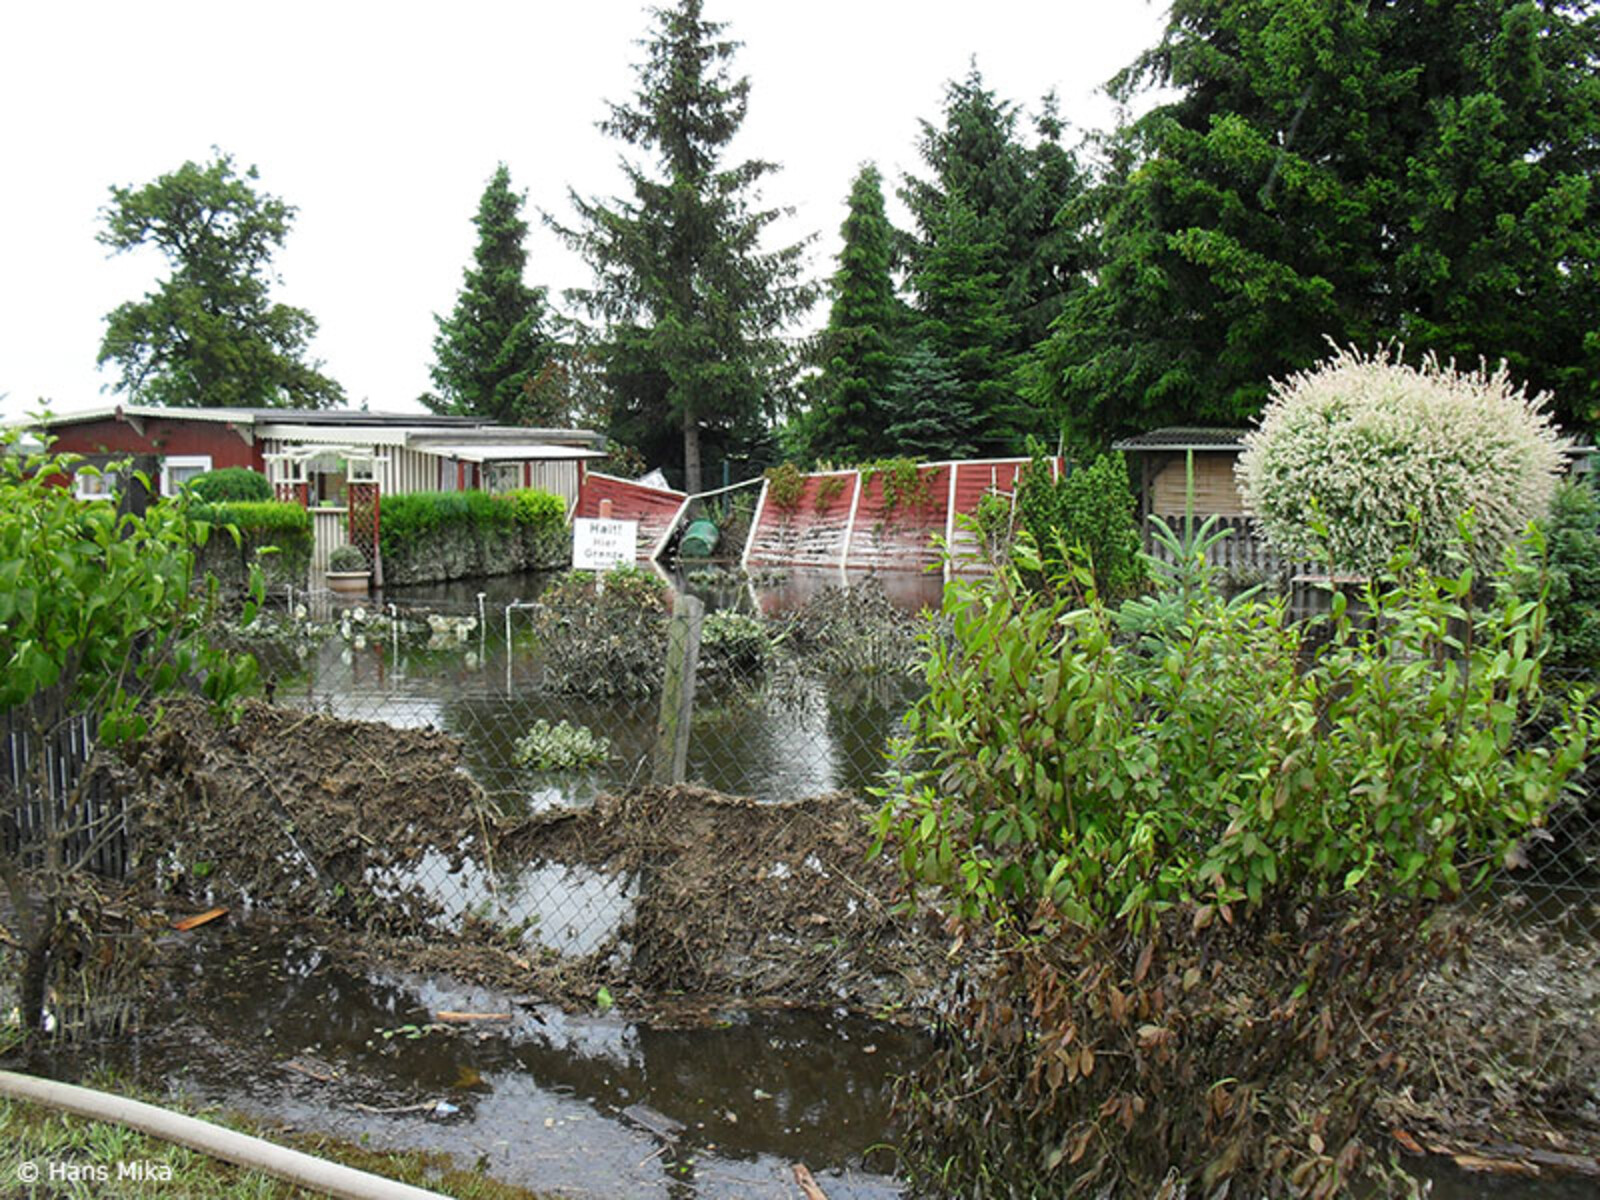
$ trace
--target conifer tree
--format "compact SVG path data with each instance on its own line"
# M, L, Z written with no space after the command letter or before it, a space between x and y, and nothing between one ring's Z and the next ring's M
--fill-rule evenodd
M1057 221L1060 210L1078 201L1086 185L1075 155L1061 144L1065 130L1053 96L1046 96L1034 126L1036 144L1028 146L1019 132L1020 113L1015 105L997 98L974 65L965 80L949 84L942 124L923 122L919 149L929 177L907 176L900 193L915 217L916 230L908 249L919 312L948 321L951 288L966 287L968 312L959 344L947 342L937 325L922 332L966 382L982 391L969 397L981 444L990 451L1017 452L1030 432L1054 437L1055 426L1049 414L1021 400L1018 369L1048 331L1067 293L1080 286L1083 258L1079 232ZM982 282L962 285L959 273L968 267L979 272ZM933 279L947 294L937 301L924 292ZM991 310L981 315L971 305L980 292ZM981 350L974 340L981 328L994 341ZM959 243L945 248L940 241L952 237Z
M991 453L1006 453L1021 442L1031 420L1016 387L1018 358L1011 350L1017 329L1004 301L1001 251L996 243L985 236L985 225L973 210L957 198L950 199L945 213L932 225L933 238L912 281L920 303L917 336L953 374L961 390L962 404L948 410L941 441L951 457L963 445ZM908 415L897 409L891 419L892 427L902 424Z
M1554 394L1557 416L1571 432L1591 428L1600 402L1600 341L1593 334L1600 289L1600 26L1591 4L1463 0L1451 3L1279 0L1247 6L1218 0L1175 0L1164 39L1113 82L1114 93L1126 103L1147 86L1175 93L1118 134L1111 171L1092 215L1097 234L1095 285L1069 298L1043 353L1035 396L1095 441L1164 424L1241 424L1261 409L1270 382L1318 362L1329 345L1402 343L1411 362L1430 352L1468 367L1505 360L1513 375Z
M436 361L430 372L438 393L422 399L434 412L487 417L506 425L548 425L558 416L541 384L559 347L546 328L550 320L543 289L525 284L527 223L520 214L524 199L512 190L508 168L501 162L490 179L473 220L479 235L472 266L465 270L463 286L449 318L434 316L438 329L434 342Z
M892 454L927 461L971 457L975 450L971 440L974 424L973 407L969 399L970 391L952 367L927 339L919 340L901 357L890 395L893 421L885 431Z
M784 403L793 363L784 328L813 303L816 289L799 279L804 243L763 250L761 237L784 210L759 208L756 185L777 166L759 159L728 165L723 159L747 112L749 81L729 75L728 65L739 44L722 38L724 25L703 19L701 0L680 0L658 11L632 102L613 105L600 130L654 156L654 167L624 161L632 196L606 201L571 195L580 220L576 228L556 226L595 271L594 287L574 294L606 327L601 337L612 401L613 436L683 463L687 489L700 491L703 449L707 440L729 454L759 443ZM671 441L677 440L682 453L669 455Z
M896 295L892 274L894 233L885 213L882 179L876 167L868 164L856 176L849 199L849 212L841 229L843 243L832 285L833 299L828 324L821 337L822 374L816 385L817 402L806 423L808 450L814 457L837 462L863 461L891 452L887 431L896 360L896 344L907 315Z

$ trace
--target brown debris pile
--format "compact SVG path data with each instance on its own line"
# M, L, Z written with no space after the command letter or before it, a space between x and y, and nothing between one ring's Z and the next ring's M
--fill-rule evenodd
M625 984L641 992L780 997L799 1003L887 1004L931 1002L941 971L943 940L929 918L914 919L895 910L902 886L893 859L868 860L870 808L848 794L831 794L792 803L767 804L690 787L648 789L600 799L592 809L544 814L508 834L500 853L579 863L639 880L633 915L620 937L633 948Z
M290 915L327 914L358 918L369 927L414 931L437 915L437 907L416 888L384 895L382 904L369 902L374 873L414 866L432 850L456 863L474 852L486 819L483 792L459 767L460 743L441 733L344 720L249 701L232 726L215 721L203 702L184 701L172 705L124 769L126 785L136 798L136 875L193 899L241 900Z
M1542 927L1511 927L1492 919L1473 918L1465 956L1440 965L1425 975L1396 1024L1396 1035L1411 1065L1404 1084L1384 1098L1379 1109L1401 1146L1451 1154L1468 1154L1600 1175L1600 1019L1600 946L1591 934L1568 935Z
M597 985L644 1003L669 993L785 1003L876 1007L928 1002L946 965L937 928L894 911L901 887L893 861L869 860L868 806L842 793L790 804L764 804L688 787L645 790L515 821L503 819L460 767L460 745L447 734L332 718L250 702L232 727L215 722L203 704L175 704L122 771L137 811L137 883L176 895L188 904L244 904L294 919L332 917L393 966L453 973L525 992L592 999ZM521 870L556 863L627 883L632 903L613 934L581 958L541 951L460 901L467 879L514 881Z

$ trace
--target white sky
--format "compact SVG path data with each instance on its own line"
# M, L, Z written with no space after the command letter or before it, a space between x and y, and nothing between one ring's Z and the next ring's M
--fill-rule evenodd
M273 298L308 309L321 326L311 352L357 405L405 410L429 384L434 314L451 310L476 238L471 218L497 160L507 162L515 188L528 191L528 282L560 289L589 282L587 270L538 219L537 209L569 220L568 186L587 196L620 194L619 143L597 132L606 102L630 100L650 18L638 0L458 0L442 5L291 0L249 5L221 0L60 1L0 7L0 416L19 417L47 397L58 412L110 402L115 367L94 367L106 312L150 290L165 264L153 249L111 258L95 239L110 184L140 185L218 147L261 172L258 186L299 209L276 268L282 281ZM1110 128L1115 114L1100 85L1158 39L1167 6L1158 0L825 0L707 0L706 14L744 44L732 68L752 80L750 112L733 154L776 160L783 168L763 181L763 203L798 210L781 232L786 241L816 232L810 274L831 275L849 185L860 163L875 160L891 188L905 171L921 172L915 148L919 119L939 120L946 81L964 77L973 54L990 88L1029 111L1053 87L1073 131Z

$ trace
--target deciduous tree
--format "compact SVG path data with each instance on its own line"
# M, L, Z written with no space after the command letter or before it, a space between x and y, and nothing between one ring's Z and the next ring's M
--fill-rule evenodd
M113 187L98 240L117 254L150 245L166 258L172 272L141 300L124 303L108 315L98 363L117 362L121 372L114 388L136 402L175 406L273 406L327 408L343 403L343 389L304 357L318 324L305 310L270 301L271 254L282 246L296 210L279 199L255 190L256 168L237 174L231 155L219 154L207 165L190 162L142 187Z

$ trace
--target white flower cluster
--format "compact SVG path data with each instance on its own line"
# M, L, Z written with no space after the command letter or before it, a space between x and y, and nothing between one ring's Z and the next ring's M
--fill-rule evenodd
M1548 510L1569 443L1553 426L1542 396L1512 385L1504 366L1493 374L1460 372L1430 356L1415 368L1399 362L1399 349L1366 355L1349 348L1313 369L1276 382L1257 429L1248 434L1236 471L1242 495L1269 540L1285 554L1357 574L1378 572L1401 545L1412 543L1422 564L1443 570L1459 540L1459 520L1471 516L1473 560L1482 568L1493 564L1506 546Z

